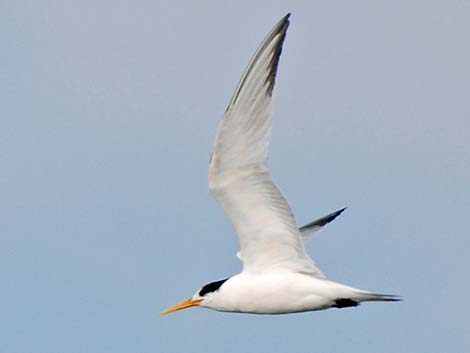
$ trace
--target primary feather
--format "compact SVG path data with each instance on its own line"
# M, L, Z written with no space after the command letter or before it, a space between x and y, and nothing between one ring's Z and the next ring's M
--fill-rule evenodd
M240 252L243 263L243 270L261 272L276 270L295 271L323 277L305 251L302 240L289 204L274 183L266 165L272 122L272 92L283 43L289 23L287 15L276 25L263 42L248 65L237 87L217 132L209 169L209 188L231 221L239 237L240 243Z

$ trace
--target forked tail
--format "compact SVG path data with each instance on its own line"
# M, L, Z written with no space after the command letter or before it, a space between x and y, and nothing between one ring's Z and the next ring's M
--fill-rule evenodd
M370 301L383 301L387 302L402 301L401 297L394 295L373 293L364 291L359 291L354 295L349 298L339 298L335 300L333 307L340 308L354 307L358 306L361 302Z
M400 296L387 294L382 294L367 292L360 292L358 296L359 301L385 301L389 302L396 301L401 301L402 299Z

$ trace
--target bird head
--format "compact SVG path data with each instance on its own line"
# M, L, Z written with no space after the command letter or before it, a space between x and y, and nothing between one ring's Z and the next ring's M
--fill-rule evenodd
M170 313L176 311L195 306L210 306L211 300L220 288L228 278L221 280L212 282L205 285L198 289L196 293L192 297L185 300L177 304L170 307L162 312L161 315L165 315Z

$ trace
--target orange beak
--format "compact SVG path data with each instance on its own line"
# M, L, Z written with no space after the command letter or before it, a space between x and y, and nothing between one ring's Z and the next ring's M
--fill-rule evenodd
M165 315L170 313L173 312L187 308L195 306L198 306L202 300L203 299L198 299L194 300L190 298L170 307L162 312L161 313L160 315Z

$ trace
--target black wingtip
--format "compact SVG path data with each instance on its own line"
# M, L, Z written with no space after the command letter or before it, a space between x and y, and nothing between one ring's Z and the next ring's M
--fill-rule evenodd
M340 215L348 208L346 207L343 208L330 214L329 214L316 221L316 225L321 226L323 226L327 224L332 222L334 220Z
M270 73L265 81L268 85L268 91L271 96L272 94L275 83L279 62L283 47L284 42L287 32L287 30L290 24L289 18L291 13L286 14L278 23L278 24L274 27L278 29L274 31L272 35L275 36L279 35L279 38L277 42L277 46L275 52L271 61L271 66Z
M347 207L344 207L344 208L329 214L319 219L313 221L301 227L300 228L301 231L307 229L315 227L322 227L336 219L339 215L347 209Z
M283 45L290 22L289 23L290 12L277 22L277 23L262 43L251 60L244 73L226 110L227 112L233 106L235 105L243 88L260 56L272 42L274 46L271 50L272 56L267 69L267 74L265 80L267 94L271 96L274 88L276 76Z

